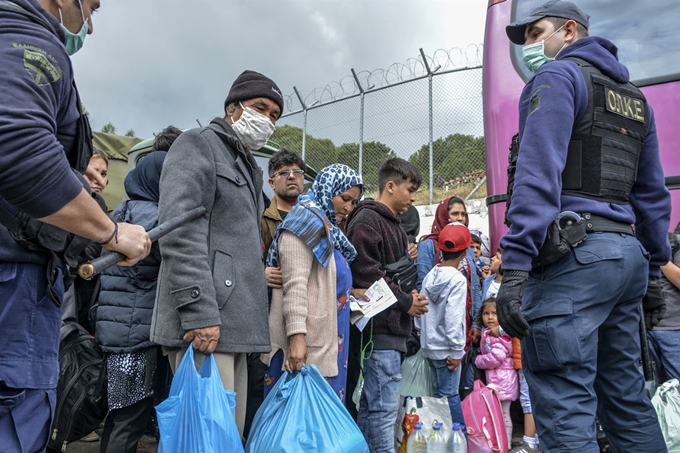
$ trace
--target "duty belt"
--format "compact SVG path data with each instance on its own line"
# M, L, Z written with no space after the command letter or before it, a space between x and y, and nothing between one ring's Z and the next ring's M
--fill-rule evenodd
M634 236L632 225L611 220L601 216L588 213L580 214L586 222L586 233L599 232L609 232L620 233Z

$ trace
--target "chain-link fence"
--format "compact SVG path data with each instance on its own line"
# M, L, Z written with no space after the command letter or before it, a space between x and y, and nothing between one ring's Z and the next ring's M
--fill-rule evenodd
M413 58L402 64L395 64L384 70L355 72L339 81L330 83L326 87L307 92L297 91L286 97L286 114L279 119L272 141L302 155L308 165L317 170L336 162L347 164L361 172L369 197L377 194L377 170L381 163L391 157L400 157L408 160L418 167L424 179L415 204L431 203L452 195L486 197L482 102L481 46L472 45L465 49L439 50L430 58L421 50L420 58Z

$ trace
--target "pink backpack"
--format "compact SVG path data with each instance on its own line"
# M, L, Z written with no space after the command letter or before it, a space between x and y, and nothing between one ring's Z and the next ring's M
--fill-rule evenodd
M475 380L473 390L461 403L468 435L468 453L508 453L508 441L503 419L501 405L495 391L491 388L486 386L479 380Z

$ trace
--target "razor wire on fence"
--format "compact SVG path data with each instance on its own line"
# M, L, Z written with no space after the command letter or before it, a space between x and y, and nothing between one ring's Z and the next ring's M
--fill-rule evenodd
M421 50L420 58L412 58L403 64L393 64L386 70L351 72L350 76L308 92L295 91L285 99L287 111L294 110L279 119L272 141L302 155L308 165L317 170L335 162L344 163L361 172L368 196L377 194L377 173L379 165L390 157L401 157L416 165L422 174L423 182L416 204L433 203L453 194L466 199L476 187L478 197L485 197L485 164L483 132L481 46L470 45L465 49L438 50L430 58Z

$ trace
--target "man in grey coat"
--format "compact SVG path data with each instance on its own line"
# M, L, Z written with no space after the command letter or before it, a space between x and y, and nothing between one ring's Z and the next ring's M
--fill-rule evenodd
M280 90L272 80L257 72L245 71L235 81L224 104L225 117L215 119L206 127L186 131L172 144L165 161L160 183L159 222L163 222L198 206L205 206L207 214L179 228L160 240L162 259L156 301L151 330L151 339L164 347L172 367L176 370L189 343L204 354L213 353L225 388L237 392L236 421L241 433L244 425L247 390L247 368L246 353L270 352L267 302L260 221L264 208L262 193L263 173L250 152L263 146L274 131L274 124L283 111L283 100ZM198 367L203 360L204 355L197 353L194 358Z

